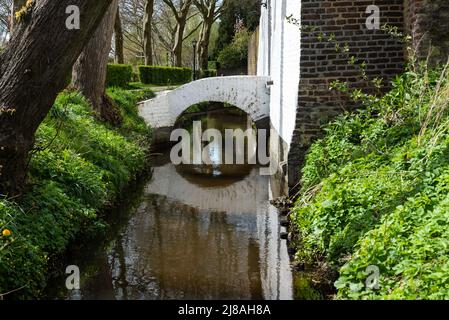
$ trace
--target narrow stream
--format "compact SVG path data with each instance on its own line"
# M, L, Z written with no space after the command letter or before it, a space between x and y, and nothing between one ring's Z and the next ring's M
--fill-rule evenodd
M96 242L73 250L65 259L67 264L79 266L81 273L81 289L72 291L66 290L64 276L56 277L49 285L49 298L87 299L293 299L293 283L287 251L286 241L280 239L281 228L278 219L278 212L269 202L271 193L269 177L259 175L257 166L244 165L176 166L170 162L168 155L164 154L153 159L154 172L150 180L141 187L137 187L133 196L113 214L111 232L105 243ZM200 118L206 128L224 129L241 128L245 130L251 124L246 116L214 112ZM221 150L218 146L210 149L219 157Z

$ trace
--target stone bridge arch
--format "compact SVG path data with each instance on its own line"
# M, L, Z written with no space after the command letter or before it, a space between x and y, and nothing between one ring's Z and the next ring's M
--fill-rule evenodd
M139 110L140 114L153 129L171 129L180 115L191 106L200 103L209 101L227 103L232 105L246 112L256 124L263 123L269 119L270 111L270 91L267 85L271 77L261 76L231 76L229 77L216 77L203 79L186 84L174 90L161 93L156 97L142 103Z

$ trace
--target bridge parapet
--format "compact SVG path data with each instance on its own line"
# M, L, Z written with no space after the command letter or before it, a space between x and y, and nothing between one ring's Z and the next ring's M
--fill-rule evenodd
M191 106L199 103L209 101L227 103L239 108L247 113L255 123L270 116L270 91L266 84L270 81L270 77L260 76L230 76L228 77L221 77L207 78L192 82L182 86L174 90L160 93L157 97L142 103L140 107L139 113L153 129L173 127L177 119L181 114Z

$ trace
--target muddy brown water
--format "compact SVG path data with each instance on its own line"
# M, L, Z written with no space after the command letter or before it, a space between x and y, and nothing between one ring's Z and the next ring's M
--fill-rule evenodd
M279 224L278 212L269 202L272 192L269 177L259 175L259 167L248 165L176 166L171 163L166 154L152 159L154 171L150 180L132 190L132 196L110 216L112 228L104 241L96 241L71 250L64 259L65 264L79 266L81 274L81 289L70 291L65 288L65 275L59 275L50 282L47 294L49 298L68 299L293 299L293 282L286 242L280 239L280 232L285 231ZM239 128L245 129L251 124L245 116L214 113L200 117L206 128L226 129ZM220 146L211 150L220 158Z

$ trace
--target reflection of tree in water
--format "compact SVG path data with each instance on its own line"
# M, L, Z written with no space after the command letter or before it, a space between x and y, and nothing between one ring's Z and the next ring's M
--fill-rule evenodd
M122 299L127 300L128 298L128 286L129 284L127 280L127 269L124 249L123 246L123 237L121 234L116 241L114 250L114 254L111 260L111 265L119 270L113 270L117 272L117 277L114 282L116 290L120 289L120 292L118 294ZM115 262L116 257L118 261L118 266Z
M121 211L116 220L122 227L117 228L109 244L109 249L101 249L102 254L86 264L98 270L98 275L88 278L89 284L82 288L82 298L121 299L256 299L281 297L279 283L282 279L280 265L276 265L279 255L279 245L277 212L268 211L268 180L258 174L257 168L253 168L249 175L238 178L238 182L228 185L225 177L217 178L218 186L211 186L210 177L204 177L205 185L197 182L203 178L193 175L186 178L182 171L170 163L154 169L152 181L146 185L144 193L138 200L138 205Z
M140 267L150 264L153 278L160 290L154 298L162 299L189 298L194 299L233 298L248 299L262 296L260 280L254 281L257 273L260 279L260 272L257 265L250 262L259 256L257 244L249 238L248 230L254 229L247 224L255 223L247 219L235 219L230 224L227 214L215 212L211 213L201 212L191 207L179 203L168 201L165 197L152 196L147 199L145 211L139 217L128 231L125 237L129 238L128 248L134 248L137 238L141 238L138 242L141 246L137 256L135 251L131 256L145 262L132 262L133 268L128 270L127 279L141 279L145 269ZM130 282L130 287L138 284ZM150 246L142 246L145 244L153 244ZM146 232L151 229L155 232ZM129 252L125 255L130 256Z
M95 299L112 300L116 299L112 271L110 266L110 262L106 253L102 252L96 255L89 264L79 264L80 270L82 274L81 289L81 298L89 300ZM75 299L77 297L71 297Z
M259 246L257 242L253 239L249 239L248 260L248 276L250 280L250 287L251 299L256 300L260 300L264 299L263 295L261 291L262 286L261 275L261 271L259 259L260 255L259 254Z

